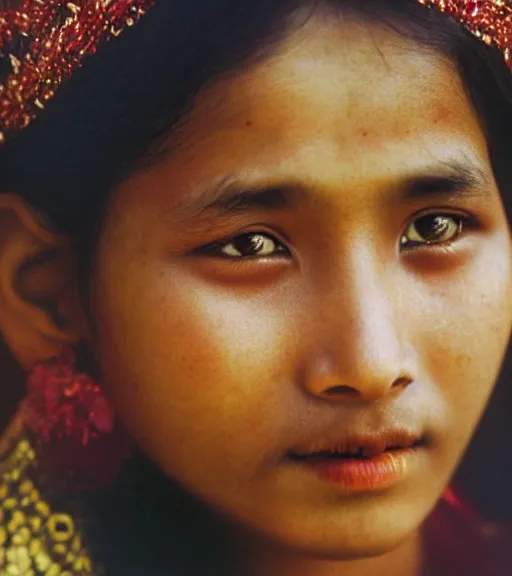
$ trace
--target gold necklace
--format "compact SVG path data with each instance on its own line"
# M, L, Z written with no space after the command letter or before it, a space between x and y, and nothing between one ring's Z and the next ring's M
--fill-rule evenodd
M18 415L9 427L6 433L0 437L0 574L7 576L89 576L98 574L93 569L91 559L82 542L82 538L71 516L54 510L38 490L38 477L36 456L29 440L24 433L21 421Z

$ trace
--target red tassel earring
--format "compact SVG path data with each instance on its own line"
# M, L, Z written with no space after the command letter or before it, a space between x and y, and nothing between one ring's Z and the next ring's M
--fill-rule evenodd
M75 367L76 359L74 351L70 348L57 358L35 366L27 377L27 395L20 406L26 428L35 436L35 447L40 468L59 488L70 490L91 490L106 487L114 481L129 453L127 440L115 425L113 411L99 384L86 374L77 372Z

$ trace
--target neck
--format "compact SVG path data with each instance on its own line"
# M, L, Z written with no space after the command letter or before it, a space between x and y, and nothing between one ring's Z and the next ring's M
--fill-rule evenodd
M392 574L396 576L421 576L423 572L424 545L421 533L419 530L391 552L376 557L353 560L328 560L311 557L292 550L288 550L253 541L249 544L245 543L239 549L244 551L239 556L237 566L233 568L233 574L248 576L367 576L371 574Z

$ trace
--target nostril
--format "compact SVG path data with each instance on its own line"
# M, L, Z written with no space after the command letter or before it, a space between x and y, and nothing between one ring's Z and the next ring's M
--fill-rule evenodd
M354 388L349 386L343 385L338 386L334 386L329 388L326 392L327 395L332 396L342 396L355 397L359 396L359 391Z
M405 388L409 386L412 382L413 381L411 378L405 377L398 377L394 383L393 382L392 388Z

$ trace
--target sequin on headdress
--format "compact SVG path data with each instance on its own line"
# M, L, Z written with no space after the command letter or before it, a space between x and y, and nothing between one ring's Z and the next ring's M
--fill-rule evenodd
M75 0L71 2L60 0L23 0L18 7L4 10L0 15L0 144L5 140L5 134L25 128L53 97L60 86L82 65L86 58L94 54L101 44L120 35L125 29L134 26L155 0Z
M512 70L512 0L416 0L421 4L429 7L433 7L451 16L466 27L473 35L487 44L495 46L502 51L508 66Z
M40 112L62 84L90 56L94 54L102 43L118 36L127 28L135 25L156 0L75 0L71 3L64 0L22 0L19 7L5 10L0 14L0 145L4 140L6 134L26 128ZM508 65L512 71L512 0L411 0L449 15L463 25L474 35L489 45L494 45L502 51Z

